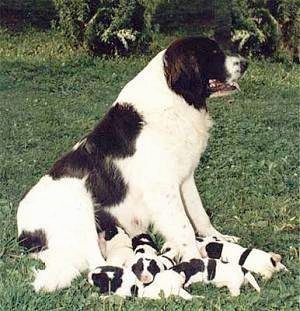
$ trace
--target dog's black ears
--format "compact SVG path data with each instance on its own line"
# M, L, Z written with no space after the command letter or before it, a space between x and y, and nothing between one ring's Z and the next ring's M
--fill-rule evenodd
M96 273L92 274L92 278L94 285L98 287L100 291L100 293L105 293L109 292L109 285L110 281L106 273L100 272L101 273Z
M172 44L166 51L164 57L164 71L168 86L177 94L183 97L187 103L193 106L197 109L206 108L205 100L207 96L208 98L207 87L208 81L205 77L203 71L199 62L195 54L189 52L179 48L172 48Z

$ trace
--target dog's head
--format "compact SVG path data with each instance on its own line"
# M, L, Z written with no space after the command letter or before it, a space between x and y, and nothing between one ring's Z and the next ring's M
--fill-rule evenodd
M167 49L164 56L164 69L167 82L169 87L177 94L183 97L187 103L198 109L205 108L205 99L217 93L222 96L240 88L236 82L243 74L247 67L247 63L245 59L239 56L232 56L226 55L215 41L204 37L189 37L174 41Z
M135 253L136 254L140 253L141 254L156 255L158 252L159 251L154 241L150 235L145 233L142 233L132 238L132 246L133 250Z

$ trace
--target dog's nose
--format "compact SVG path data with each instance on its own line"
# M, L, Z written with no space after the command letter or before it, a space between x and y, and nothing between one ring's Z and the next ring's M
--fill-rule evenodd
M240 63L241 71L243 74L246 70L248 66L248 63L246 59L242 58L241 57Z

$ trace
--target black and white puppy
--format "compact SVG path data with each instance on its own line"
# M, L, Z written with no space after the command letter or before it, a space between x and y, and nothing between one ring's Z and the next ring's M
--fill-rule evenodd
M120 226L132 237L146 231L150 224L187 260L199 255L194 235L215 235L227 239L213 227L204 209L194 181L194 173L200 158L206 147L212 122L206 106L206 99L222 86L224 91L235 89L236 82L243 74L246 68L246 61L240 57L225 55L216 42L205 37L192 37L177 40L153 58L145 68L124 87L105 116L86 137L76 144L71 150L56 161L50 169L24 197L19 204L17 218L19 243L26 248L36 252L37 257L45 263L45 269L37 271L33 285L35 289L50 291L68 286L79 273L106 264L98 246L97 227L104 231L107 223Z
M157 299L161 299L163 297L167 298L171 296L178 296L184 299L192 299L192 296L187 291L182 288L185 281L184 275L171 270L166 270L157 274L155 280L149 285L145 286L137 279L135 275L130 269L106 266L96 268L95 270L89 273L88 279L90 284L98 287L101 294L114 294L123 297L133 296L142 298Z
M260 293L260 288L252 274L244 268L239 265L229 263L214 259L193 259L188 262L183 262L171 268L178 273L185 273L185 282L184 287L186 288L192 284L197 282L210 283L217 287L221 287L225 286L229 289L231 296L238 296L240 293L240 287L248 282Z
M157 246L151 236L152 235L150 235L146 233L142 233L138 235L137 235L132 238L132 248L135 254L139 254L156 255L158 254L159 250L157 247Z
M271 278L272 274L281 270L288 271L286 267L281 263L281 259L282 259L280 255L272 252L267 252L254 248L245 248L235 243L228 242L224 241L216 241L214 237L202 238L197 237L197 241L200 253L202 257L207 257L217 259L221 259L228 262L238 264L242 266L246 269L252 272L262 275L266 279Z
M114 226L108 229L107 229L99 234L99 244L102 254L106 261L107 265L112 266L122 267L126 267L130 266L135 257L132 247L132 242L128 235L127 235L123 229L117 226Z

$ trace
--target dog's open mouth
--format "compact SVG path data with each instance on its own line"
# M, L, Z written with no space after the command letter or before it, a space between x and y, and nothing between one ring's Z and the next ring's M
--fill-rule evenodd
M233 92L240 91L240 88L237 82L229 82L231 83L225 82L221 82L215 79L211 79L210 81L209 79L209 85L210 97L217 97L229 95L233 93Z

